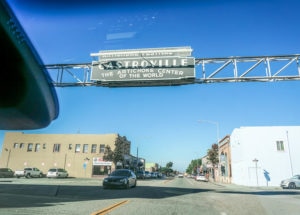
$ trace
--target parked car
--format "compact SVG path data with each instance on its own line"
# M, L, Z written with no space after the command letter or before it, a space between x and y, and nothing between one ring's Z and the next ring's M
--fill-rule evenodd
M151 173L149 171L145 171L145 178L147 179L151 178Z
M196 174L195 180L197 181L201 181L208 182L208 181L207 177L203 174L198 174L197 176Z
M9 168L0 168L0 178L7 178L14 177L14 171L13 171Z
M158 178L158 173L156 172L152 172L150 173L151 177L152 178Z
M300 175L294 175L294 176L288 179L282 180L280 184L280 185L283 189L287 188L289 189L293 189L300 188Z
M59 168L51 168L53 169L49 169L47 173L47 178L64 178L68 177L68 173L65 169Z
M118 169L114 171L109 175L109 176L103 179L103 187L104 189L112 187L128 188L132 187L136 187L137 182L137 178L134 172L128 169Z
M137 179L145 179L146 178L146 174L145 171L141 170L140 170L138 171L137 171L136 175Z
M34 167L26 167L28 168L24 168L24 170L16 170L14 174L17 178L24 177L28 178L35 177L43 177L43 173L38 168Z

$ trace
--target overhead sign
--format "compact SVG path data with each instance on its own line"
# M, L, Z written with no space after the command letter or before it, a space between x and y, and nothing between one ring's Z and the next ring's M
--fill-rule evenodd
M109 83L114 82L120 82L157 81L172 80L176 81L191 79L195 79L195 58L190 56L192 51L191 47L177 47L173 48L149 49L120 50L114 51L99 51L101 52L90 55L99 57L98 61L93 61L92 68L91 80L96 81Z

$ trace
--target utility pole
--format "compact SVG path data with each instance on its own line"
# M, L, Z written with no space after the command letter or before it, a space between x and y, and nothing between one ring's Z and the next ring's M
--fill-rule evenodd
M288 131L286 131L287 140L288 148L289 156L290 164L291 172L291 176L295 175L293 173L293 168L291 156L290 149L289 138Z
M138 146L137 149L137 156L136 169L138 170L139 169L138 165L139 161L138 152Z

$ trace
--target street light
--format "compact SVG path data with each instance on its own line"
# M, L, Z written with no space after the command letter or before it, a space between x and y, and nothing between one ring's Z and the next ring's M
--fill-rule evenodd
M258 176L257 167L258 159L254 158L256 159L253 159L253 162L255 162L256 176L257 186L258 188Z
M12 149L9 149L5 148L5 151L8 151L8 155L6 165L7 169L8 167L10 158L11 150Z
M288 151L290 163L291 172L291 176L293 176L294 172L293 174L293 168L291 156L290 147L289 140L289 136L288 131L286 131L286 135L288 147Z

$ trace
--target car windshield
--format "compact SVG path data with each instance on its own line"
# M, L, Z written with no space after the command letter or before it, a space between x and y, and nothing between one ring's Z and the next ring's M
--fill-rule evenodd
M118 170L113 172L112 171L111 176L130 176L130 172L122 170Z
M27 116L29 122L39 112L49 115L36 101L36 96L22 92L30 102L30 106L22 100L8 104L2 102L2 97L17 98L14 88L33 89L33 83L51 88L57 96L59 115L50 124L40 129L0 130L0 168L10 168L15 175L10 184L0 183L0 199L6 200L0 214L99 214L99 210L121 202L123 206L114 208L111 214L230 214L298 214L300 210L298 180L286 180L300 173L300 101L300 35L299 18L300 0L226 0L87 0L83 1L59 0L46 1L32 0L0 0L0 22L4 30L0 29L0 42L7 33L14 44L11 49L19 48L21 54L2 64L2 86L12 86L12 94L0 89L0 122L4 113L10 120L16 117L16 107L25 106L29 111L19 113ZM12 66L28 68L35 74L41 69L47 79L44 84L38 77L23 86L22 81L31 79L25 75L17 79ZM18 58L27 59L27 50L35 51L31 60L39 64L33 67L17 63ZM125 189L98 189L105 187L104 181ZM44 105L52 104L49 93L42 96ZM9 190L18 196L2 196L2 190ZM12 12L9 16L1 11L7 10L5 1ZM1 48L3 59L9 49ZM131 176L127 179L107 176ZM34 169L29 167L37 167L40 171L22 171ZM36 195L29 201L27 195ZM11 122L21 123L18 119Z

